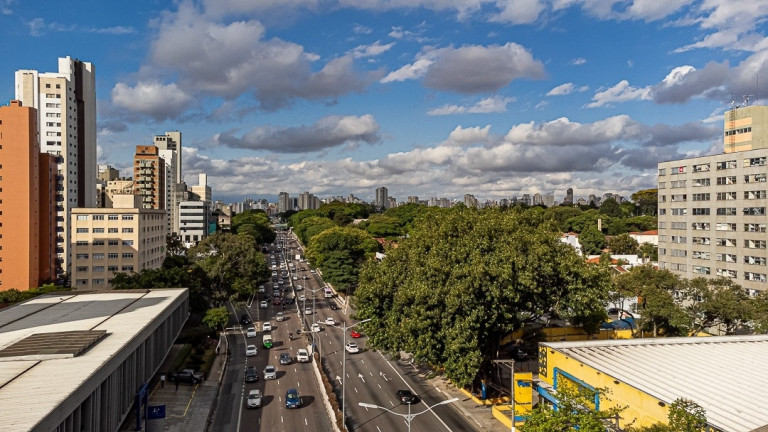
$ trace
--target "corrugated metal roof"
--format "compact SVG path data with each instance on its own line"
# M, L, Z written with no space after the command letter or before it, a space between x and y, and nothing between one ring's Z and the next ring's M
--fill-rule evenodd
M721 336L717 337L638 339L618 341L594 341L542 343L546 347L552 348L605 374L670 404L679 398L686 398L694 401L706 410L708 423L727 432L749 432L768 425L768 335L750 336Z
M106 336L79 356L67 356L61 359L43 355L38 358L20 357L0 357L0 422L4 430L30 430L50 413L66 401L71 403L72 395L115 356L125 348L166 309L172 307L180 297L186 295L184 289L164 289L65 295L39 297L15 306L0 310L0 350L5 349L35 334L81 331L96 332L106 331Z

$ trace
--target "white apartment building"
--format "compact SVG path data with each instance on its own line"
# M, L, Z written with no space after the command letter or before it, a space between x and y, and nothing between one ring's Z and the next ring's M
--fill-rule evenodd
M65 57L58 59L58 72L42 73L35 70L18 70L15 74L15 97L25 106L37 108L41 151L55 156L58 166L56 181L56 201L57 223L56 227L57 249L57 273L71 273L70 228L70 210L79 207L97 207L96 177L97 171L95 68L91 63Z
M206 237L208 233L208 228L210 220L210 210L206 201L180 201L180 217L179 238L184 242L187 247L193 246L198 242Z
M658 163L658 195L659 205L658 228L659 266L689 279L700 276L729 278L753 293L768 289L768 131L768 106L755 106L734 109L725 113L724 153L715 155Z
M73 208L71 214L73 261L72 288L78 290L105 289L111 288L111 282L115 273L122 272L126 273L139 272L144 269L160 268L165 258L165 252L167 228L165 214L165 210L141 208L140 195L114 195L113 200L114 208Z

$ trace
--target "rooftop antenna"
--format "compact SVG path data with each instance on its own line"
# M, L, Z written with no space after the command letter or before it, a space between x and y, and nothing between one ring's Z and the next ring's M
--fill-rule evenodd
M731 108L734 109L739 108L739 105L735 103L735 92L731 92L732 97L731 102Z
M749 100L752 95L746 94L747 95L743 95L743 106L747 107L748 105L749 107Z

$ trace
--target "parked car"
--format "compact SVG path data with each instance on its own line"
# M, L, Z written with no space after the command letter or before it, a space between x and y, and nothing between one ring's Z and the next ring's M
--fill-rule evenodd
M416 396L410 390L404 389L402 390L397 390L396 396L399 401L404 404L412 404L417 402Z
M244 378L246 382L256 382L258 379L258 372L256 367L254 366L247 366L245 370L244 377Z
M301 285L296 285L295 288L296 291L301 291L305 288Z
M274 366L268 365L267 365L264 370L264 378L265 380L270 379L274 379L278 378L276 374L277 370Z
M334 302L333 301L329 301L329 308L332 310L337 310L339 309L338 305Z
M248 327L246 333L246 337L250 338L252 337L256 337L257 335L257 333L254 327Z
M169 374L168 378L170 382L183 382L193 384L201 383L204 379L204 374L196 371L192 369L185 369Z
M250 357L251 356L256 356L257 354L257 349L256 345L247 345L246 350L246 356Z
M301 397L300 397L297 389L289 389L286 393L286 408L299 408L301 405Z
M291 364L292 360L292 359L289 353L285 352L284 352L280 354L279 359L279 363L282 365L287 365Z
M297 361L301 363L309 362L309 355L307 350L305 349L298 349L297 352Z
M346 347L346 351L350 353L357 353L359 352L359 348L357 344L354 342L347 342Z
M254 389L249 392L247 399L247 408L256 408L261 407L262 403L262 396L260 390Z
M350 331L350 336L353 338L359 338L363 335L361 333L354 329Z

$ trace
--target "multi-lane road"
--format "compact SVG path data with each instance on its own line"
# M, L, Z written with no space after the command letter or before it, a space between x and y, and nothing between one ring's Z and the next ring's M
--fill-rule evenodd
M333 429L312 363L296 363L296 350L314 346L321 359L323 371L331 382L337 399L342 402L342 387L347 398L344 404L348 429L356 431L407 431L409 410L412 430L447 431L462 431L475 430L474 426L449 404L434 406L451 398L437 389L429 387L410 364L387 359L380 353L366 348L365 337L351 338L349 329L357 323L351 318L353 310L335 298L326 298L323 291L326 286L319 275L309 269L309 264L296 259L296 255L304 255L292 234L281 233L267 256L267 263L272 268L273 258L277 279L285 280L280 286L282 299L294 296L296 301L283 308L282 304L276 305L269 299L267 308L260 308L260 300L273 295L272 281L265 288L265 293L254 299L250 306L232 307L233 322L244 314L250 317L257 332L256 337L246 338L246 325L229 336L231 359L222 387L214 421L214 430L234 430L238 431L273 430L329 431ZM245 383L243 378L246 365L255 365L260 372L268 364L278 367L277 379L265 381L262 373L256 383ZM250 409L246 408L246 396L251 389L259 389L264 396L262 408ZM302 399L302 408L286 409L285 394L289 388L298 389ZM265 321L271 321L274 345L270 350L262 347L262 326ZM409 389L419 397L413 405L402 404L395 394L401 389ZM358 343L360 353L347 353L344 346L345 341ZM279 365L279 354L288 352L294 361L288 365ZM257 356L245 357L245 347L249 344L258 345ZM278 312L285 313L285 321L277 322L275 317ZM312 323L318 323L320 331L311 333ZM382 408L367 408L360 406L361 402ZM326 324L326 318L333 318L334 324Z

